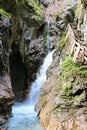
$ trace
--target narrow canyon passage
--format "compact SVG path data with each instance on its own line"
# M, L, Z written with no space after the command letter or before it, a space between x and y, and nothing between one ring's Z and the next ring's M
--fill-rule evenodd
M44 130L44 128L40 125L38 121L38 117L37 114L38 114L34 109L36 108L34 108L39 98L40 94L40 89L43 85L46 79L46 71L51 64L52 62L52 56L54 51L53 51L49 53L46 57L44 61L42 66L41 66L40 70L37 74L35 81L33 82L31 86L30 93L27 97L27 98L24 102L20 103L16 102L13 107L12 111L13 117L12 116L9 120L5 125L5 127L8 127L8 130Z
M87 130L87 0L11 0L0 0L0 130Z
M27 86L27 75L26 68L22 60L22 58L20 54L18 49L18 45L14 44L12 46L12 52L10 56L10 69L11 81L12 87L14 92L16 92L26 89L25 86Z

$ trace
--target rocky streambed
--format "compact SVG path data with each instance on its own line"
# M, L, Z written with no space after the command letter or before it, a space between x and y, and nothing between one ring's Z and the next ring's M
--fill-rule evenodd
M41 91L40 99L36 107L37 111L39 111L39 116L41 124L42 123L46 130L51 130L55 129L60 130L72 130L70 129L77 130L86 130L87 128L87 112L86 108L87 104L86 98L87 98L86 92L87 86L87 80L78 76L74 77L72 74L68 76L65 78L61 76L61 70L59 65L61 60L58 56L58 52L56 58L54 55L54 60L52 64L47 73L48 77L48 78Z
M84 31L82 30L86 28L86 23L82 21L84 21L84 13L86 17L86 1L72 0L64 0L60 1L54 0L46 0L48 1L42 0L39 4L33 3L26 3L24 4L19 2L19 4L14 0L13 1L7 0L2 0L0 3L0 7L9 13L11 17L7 17L0 14L0 124L4 123L10 117L11 113L12 106L14 102L14 95L17 101L21 101L25 98L29 91L31 83L35 78L38 70L43 61L44 57L46 54L46 41L48 37L50 44L50 49L56 48L56 51L54 55L54 59L52 64L46 73L48 77L46 82L41 90L41 96L39 102L36 107L38 114L40 118L40 122L42 123L46 130L87 130L87 113L86 109L87 105L87 79L86 75L84 76L80 75L77 73L73 73L69 70L70 73L63 73L63 71L67 69L66 67L62 70L61 64L65 59L66 56L69 56L70 49L69 40L64 41L64 37L66 36L67 32L66 26L69 22L73 27L75 31L75 35L80 38L78 39L84 40L83 36L86 36L86 30ZM68 59L68 66L70 67L71 63L72 63L70 59ZM77 12L79 9L81 12L78 16ZM49 25L49 31L48 28L48 23ZM72 66L71 69L72 71Z

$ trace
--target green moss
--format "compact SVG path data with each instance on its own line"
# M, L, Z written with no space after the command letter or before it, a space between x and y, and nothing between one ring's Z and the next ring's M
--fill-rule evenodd
M16 4L19 5L24 5L26 2L26 0L16 0Z
M41 13L42 15L42 11L40 7L37 2L31 0L27 0L27 4L28 4L33 8L35 12L32 14L31 18L37 20L35 21L40 21L42 18Z
M63 90L65 93L68 91L68 87L66 86L65 87L64 85Z
M1 14L6 17L10 18L11 16L9 13L4 10L0 8L0 14Z
M31 19L33 19L37 21L40 21L41 19L42 18L38 15L35 15L35 14L31 16Z
M65 44L66 32L64 32L61 37L61 38L57 43L57 47L58 51L60 49L62 49L62 48Z
M74 9L75 15L78 15L80 11L81 14L83 6L81 0L78 0L78 4L76 5Z
M34 1L36 0L26 0L26 3L30 5L32 7L33 7L36 13L36 14L41 15L41 9L37 2Z
M31 1L33 0L26 0L29 5L34 8L34 9L36 13L36 14L41 16L41 9L37 2L34 1L36 0Z
M72 99L72 95L71 97L72 93L72 89L71 89L67 86L61 86L62 91L63 93L62 98L68 99Z
M62 76L67 77L69 77L71 75L75 75L75 76L79 75L83 77L87 78L87 66L81 65L77 63L73 62L72 58L71 57L67 57L61 65L62 72Z
M62 92L63 90L65 94L68 98L70 95L69 88L66 86L64 88L63 86Z
M56 11L53 15L55 21L56 19L58 22L59 17L60 19L63 12Z
M73 98L74 97L67 95L63 95L65 96L60 96L60 98L64 99L68 99L72 100Z
M42 17L41 14L42 14L41 11L42 11L38 3L38 1L32 0L16 0L17 5L21 5L22 6L26 4L27 4L32 7L32 8L34 11L31 17L31 19L33 19L37 21L40 21Z
M74 101L78 99L80 96L81 95L76 95L73 99Z

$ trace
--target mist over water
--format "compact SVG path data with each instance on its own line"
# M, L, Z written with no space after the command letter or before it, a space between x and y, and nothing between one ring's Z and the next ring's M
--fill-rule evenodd
M28 101L29 105L33 106L31 105L33 105L34 107L37 102L39 98L40 93L40 89L43 85L46 80L46 72L48 68L52 62L52 56L54 51L53 51L49 53L45 59L43 64L40 69L39 73L37 75L36 80L32 83L29 96L28 97L26 101L27 103Z
M12 109L13 117L10 118L7 124L4 125L9 128L7 129L10 130L44 130L44 128L39 124L38 119L37 113L34 108L36 103L37 103L38 100L40 95L40 90L46 80L46 71L52 62L52 56L54 51L53 51L49 53L46 57L44 61L42 66L41 66L40 70L37 74L35 81L33 82L31 86L30 93L27 97L28 98L24 101L26 102L20 103L15 103Z
M35 81L31 84L30 91L30 92L25 101L21 103L15 103L12 109L13 118L12 116L6 124L5 124L8 129L9 130L44 130L44 128L39 124L38 119L38 115L37 117L38 113L35 110L35 106L39 99L40 94L40 90L46 80L46 72L49 66L51 65L52 61L52 56L54 51L50 52L49 51L49 43L50 45L49 38L49 20L47 17L46 21L47 20L48 31L47 38L46 47L47 45L47 55L45 59L44 60L43 64L40 68L39 72L37 74Z

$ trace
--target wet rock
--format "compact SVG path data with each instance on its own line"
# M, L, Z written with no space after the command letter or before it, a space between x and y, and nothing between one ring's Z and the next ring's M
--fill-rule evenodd
M2 77L2 79L0 83L0 124L5 123L9 117L11 113L12 106L14 102L14 95L12 91L11 82L10 78L8 74L6 74L6 75Z
M62 13L64 14L60 15L62 16L57 19L58 20L56 24L56 26L60 31L64 30L67 25L69 22L73 22L75 16L73 7L72 9L70 9L72 8L68 9Z
M69 130L73 129L82 130L86 130L87 128L86 122L87 118L87 111L86 108L87 104L86 95L86 91L83 84L80 83L82 83L83 79L85 83L86 79L79 77L78 77L75 79L72 75L68 77L66 79L63 77L61 77L61 73L58 72L61 70L57 68L59 68L58 55L56 59L54 57L54 60L52 64L48 70L48 78L41 91L41 96L39 101L36 107L38 112L39 109L39 115L40 121L44 126L46 130L53 130L54 128L58 130L62 130L62 129L66 130L69 129ZM74 86L77 84L78 84L78 86ZM82 91L79 90L82 88ZM83 122L84 119L84 124ZM57 52L56 54L58 54ZM79 82L80 80L81 82ZM86 114L84 114L85 112ZM75 90L77 91L74 91ZM74 92L76 93L73 93Z
M0 23L0 118L1 116L0 121L1 124L5 122L6 122L9 117L11 113L12 106L14 102L14 95L12 91L11 81L9 73L10 68L9 65L9 48L11 41L11 22L9 18L4 17L1 15L0 14L0 19L2 23Z
M42 0L42 4L46 7L48 7L49 4L53 2L53 0Z
M7 0L5 0L0 1L0 8L6 9L5 10L9 13L11 13L11 18L9 18L5 17L0 14L0 113L1 119L0 117L0 122L5 122L8 118L10 115L12 107L14 100L14 95L15 93L16 100L18 100L22 101L25 97L29 91L29 87L31 83L35 78L37 72L43 60L45 53L43 49L43 33L44 29L40 29L43 27L44 28L42 20L37 20L30 18L36 13L35 11L32 7L27 4L24 5L26 6L22 6L18 7L16 1L14 0L12 2ZM11 79L9 78L11 75ZM7 73L7 77L6 75Z
M4 55L8 55L4 57L8 59L4 61L7 63L3 63L3 55L2 53L4 52L3 49L4 48L2 45L1 57L2 61L1 68L0 70L5 70L4 68L4 64L6 65L5 69L6 68L8 63L10 62L10 66L7 67L11 70L10 71L12 86L13 90L17 98L18 95L18 100L23 99L22 96L25 97L27 93L30 90L28 90L31 83L35 78L37 72L43 60L45 55L45 51L43 48L43 37L44 27L45 27L43 23L42 18L39 20L32 19L32 15L37 15L35 10L30 5L26 4L24 6L20 6L20 4L19 5L19 9L16 5L16 1L14 0L9 4L6 4L7 0L4 1L6 2L0 2L0 7L1 7L10 13L11 13L12 18L10 21L9 17L6 21L6 18L1 19L1 23L2 21L4 25L4 29L1 34L2 39L4 39L4 37L6 37L4 45L5 43L6 47L8 44L8 50L7 52L6 50ZM9 31L7 37L2 35L4 35L3 31L4 32L6 32L6 27L8 28L9 25ZM9 40L8 41L8 36L11 39ZM14 9L15 11L13 12L14 11L10 11ZM9 62L8 60L9 58L10 60ZM2 28L2 23L1 26ZM15 12L15 14L13 13ZM10 33L10 37L9 35Z
M57 49L57 50L54 54L54 59L52 64L48 70L47 72L47 76L48 76L47 80L43 86L38 104L36 106L37 111L39 111L39 115L40 121L44 126L46 130L54 130L52 129L61 130L72 130L70 129L77 130L86 130L87 128L87 109L86 111L87 103L87 90L86 78L77 75L70 74L67 76L62 75L61 64L64 59L64 58L67 53L69 43L68 45L63 46L61 50ZM73 2L72 2L69 0L66 1L65 0L61 1L61 5L63 5L65 3L69 3L70 7L69 8L68 4L63 6L66 7L68 6L68 9L64 8L65 9L63 13L63 15L60 15L56 24L55 24L57 29L61 32L62 30L64 33L64 29L65 29L68 22L73 22L74 19L73 8L77 1L73 0ZM52 29L55 30L55 28L52 24ZM71 10L67 10L70 9L71 7Z
M84 5L85 8L87 5L87 0L81 0L81 1Z

